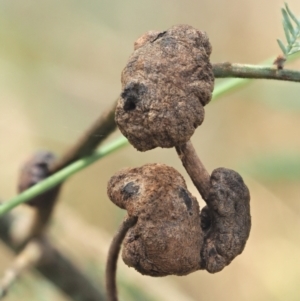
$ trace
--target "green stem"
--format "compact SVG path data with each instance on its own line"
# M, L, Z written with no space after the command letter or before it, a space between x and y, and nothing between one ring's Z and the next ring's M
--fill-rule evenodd
M0 216L6 213L15 207L48 190L52 188L60 183L64 181L72 175L85 168L93 163L99 159L104 157L117 150L127 145L128 143L127 139L122 136L96 151L91 155L87 157L81 159L73 163L44 180L33 186L4 203L0 207Z

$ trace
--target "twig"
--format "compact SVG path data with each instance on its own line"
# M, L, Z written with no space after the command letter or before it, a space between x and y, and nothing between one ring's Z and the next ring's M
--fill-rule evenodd
M236 90L240 89L250 83L251 83L251 79L247 78L232 78L222 82L215 86L213 93L213 100L215 100L223 96L223 95L231 93ZM288 63L290 63L296 60L300 57L300 51L292 56L288 57L287 62ZM270 58L260 63L266 65L272 65L274 58ZM218 78L218 70L217 65L219 64L213 64L213 69L215 78ZM217 70L214 70L214 65L216 65L215 68Z
M63 254L50 243L45 237L39 238L37 246L41 255L41 257L35 267L37 271L44 276L44 277L72 300L77 301L105 301L104 295L99 289L99 285L96 286L91 279L90 279L83 273ZM17 253L19 249L15 246L14 246L10 238L10 229L14 220L14 216L10 213L0 218L0 239L9 247Z
M105 299L103 292L99 290L100 283L96 284L90 279L73 264L68 258L57 249L45 238L44 241L44 249L43 256L40 262L36 267L38 271L64 293L75 301L104 301Z
M118 301L116 282L116 278L117 262L122 242L129 228L133 226L137 222L137 217L127 217L123 222L119 228L118 231L114 237L109 249L106 268L106 281L107 301Z
M25 248L18 254L13 263L11 267L6 270L3 277L0 281L0 300L6 295L8 291L11 286L23 272L33 266L37 265L40 260L41 260L42 254L41 244L40 240L33 240L27 244Z
M210 176L208 172L200 160L190 140L188 142L180 146L176 146L176 150L178 155L181 160L183 165L193 182L203 199L206 201L209 193L210 185Z
M213 71L216 78L224 78L233 77L237 78L260 79L270 79L287 81L300 82L300 71L284 69L280 70L276 69L278 68L270 67L253 65L241 64L236 64L227 62L225 63L213 64Z

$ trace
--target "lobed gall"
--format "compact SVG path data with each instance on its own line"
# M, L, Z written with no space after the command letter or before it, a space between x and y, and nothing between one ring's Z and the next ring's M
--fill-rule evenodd
M122 256L125 263L145 275L155 276L178 275L185 275L200 269L205 269L211 273L219 272L243 251L250 232L251 223L250 210L250 197L249 192L240 175L232 170L221 168L214 170L210 179L210 189L206 206L200 211L197 200L188 191L183 177L173 168L162 164L148 164L138 168L128 168L120 171L111 178L108 184L108 197L119 207L127 210L128 216L137 218L136 224L129 229L124 239Z
M136 224L128 230L123 243L122 258L128 266L133 267L142 274L151 276L184 275L197 270L200 266L200 253L203 237L200 225L199 206L196 200L187 189L184 179L174 168L161 164L148 164L141 167L121 170L110 179L108 186L108 196L118 206L127 210L129 217L138 217Z

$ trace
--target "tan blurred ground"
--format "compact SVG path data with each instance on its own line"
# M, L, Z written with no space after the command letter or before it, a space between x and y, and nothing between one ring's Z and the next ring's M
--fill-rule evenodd
M143 33L151 29L163 30L174 24L185 23L207 31L213 46L212 62L228 61L242 63L257 63L281 53L275 38L284 38L280 12L283 2L278 0L149 1L128 1L6 0L1 0L0 5L0 135L1 142L0 161L0 178L1 198L7 199L15 195L15 185L19 164L36 149L51 149L60 155L101 112L113 102L120 93L120 74L133 48L133 42ZM199 272L186 277L170 277L162 279L148 279L123 266L121 275L134 284L143 281L141 287L147 292L147 280L152 294L160 300L175 300L170 293L173 287L184 300L257 300L300 300L300 258L300 201L299 178L292 181L280 179L275 182L263 180L243 169L253 158L278 152L299 154L300 148L299 130L300 126L300 85L291 83L259 81L242 90L207 105L205 123L197 131L192 139L199 154L209 170L222 166L234 169L241 172L251 191L253 226L250 239L243 254L221 273L215 275ZM110 176L117 170L125 166L136 166L151 162L161 162L171 165L184 174L191 190L197 195L181 166L174 150L157 149L146 153L139 153L130 146L96 163L73 177L64 188L60 201L73 209L92 227L100 229L98 236L104 238L106 245L124 213L110 204L106 195L106 184ZM29 275L6 300L59 300L54 290L46 282L37 282L35 275ZM5 248L0 247L0 274L13 257ZM300 1L288 0L290 6L300 17ZM64 218L58 206L56 220L58 226ZM72 256L82 257L82 253L71 246ZM104 251L99 258L99 266L103 264ZM151 287L158 287L160 293L156 293ZM300 69L300 60L293 67Z

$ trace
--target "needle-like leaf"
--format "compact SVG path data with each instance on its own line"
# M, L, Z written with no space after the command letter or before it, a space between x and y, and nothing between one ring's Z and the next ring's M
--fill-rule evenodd
M277 39L277 41L281 49L286 57L299 51L300 51L300 20L296 18L289 8L287 3L285 3L285 8L282 8L281 10L283 17L283 18L282 22L285 35L287 41L287 45L284 45L284 44L281 40ZM294 24L295 22L296 26L292 24Z
M293 37L295 37L296 31L295 31L291 22L288 14L285 9L282 8L282 13L284 20L284 24L286 28L287 26L287 28Z
M288 43L288 45L292 44L292 40L290 34L287 24L285 20L283 20L283 26L286 39Z
M285 3L285 7L287 12L291 18L297 25L299 28L300 26L300 20L293 14L289 8L287 3Z
M287 56L287 51L283 43L280 39L277 39L277 41L281 49L285 56Z

